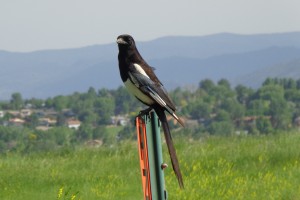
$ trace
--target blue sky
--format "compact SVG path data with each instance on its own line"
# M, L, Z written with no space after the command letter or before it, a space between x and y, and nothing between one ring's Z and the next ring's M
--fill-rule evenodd
M226 32L245 34L282 32L300 31L300 0L294 0L178 0L153 0L149 1L141 0L111 0L105 1L97 0L0 0L0 50L25 52L46 49L55 49L81 47L89 45L110 43L115 41L117 36L124 33L128 33L134 36L136 40L141 41L151 40L159 37L173 35L206 35L215 33Z

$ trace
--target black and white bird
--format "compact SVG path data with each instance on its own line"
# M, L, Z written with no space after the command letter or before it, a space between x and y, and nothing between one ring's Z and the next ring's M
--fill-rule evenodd
M119 67L121 78L125 85L128 91L134 95L138 100L147 105L151 108L154 109L162 125L172 164L173 168L178 180L180 188L184 188L183 181L176 153L170 132L169 127L165 113L166 110L170 114L184 127L184 122L175 114L176 108L174 104L168 95L162 84L155 74L154 72L154 68L148 65L137 50L136 45L134 39L129 35L125 34L118 36L117 41L118 46L119 50L118 59L119 63Z

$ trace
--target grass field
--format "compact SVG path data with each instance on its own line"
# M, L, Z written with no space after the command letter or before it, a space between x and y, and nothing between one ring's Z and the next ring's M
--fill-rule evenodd
M210 137L195 141L191 141L184 138L175 138L177 151L179 156L185 184L185 190L180 190L175 177L170 166L165 172L166 186L170 200L199 199L285 199L300 199L300 133L283 133L278 135L260 136L220 137ZM0 156L0 200L53 200L57 199L68 200L92 200L97 199L106 200L129 200L142 199L142 191L138 157L136 142L123 142L125 143L109 147L102 147L95 149L87 148L63 149L45 153L32 153L24 155L17 153L7 153ZM170 162L166 150L164 146L164 160Z

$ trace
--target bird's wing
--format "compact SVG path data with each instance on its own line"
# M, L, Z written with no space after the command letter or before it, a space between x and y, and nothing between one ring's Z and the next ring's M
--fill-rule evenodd
M130 66L129 71L129 75L134 84L144 92L149 95L158 103L162 106L165 107L167 106L175 112L176 108L174 104L169 97L163 86L154 73L152 69L152 67L143 67L140 65L135 63Z
M176 109L173 103L168 96L164 88L160 83L156 83L150 79L148 75L143 71L137 70L131 70L127 73L129 73L129 77L132 82L145 94L150 97L157 103L173 116L183 127L185 125L184 124L180 118L174 113Z
M175 108L174 105L170 102L168 97L167 95L162 88L162 86L155 83L147 76L146 76L143 74L136 72L129 72L129 76L132 82L145 94L149 96L157 103L161 106L166 108L169 107L169 109L173 110L174 112Z

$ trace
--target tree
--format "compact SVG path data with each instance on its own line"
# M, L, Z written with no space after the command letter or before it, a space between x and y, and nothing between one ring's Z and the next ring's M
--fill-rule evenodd
M215 121L220 122L225 121L230 122L231 120L230 114L226 111L224 110L219 110L217 113L216 117L214 119Z
M23 106L23 101L22 97L20 93L13 93L11 96L11 101L10 101L12 109L18 110L22 108Z
M238 85L235 87L236 97L239 102L240 103L244 105L247 105L250 100L250 98L254 93L253 89L246 87L242 85Z
M96 127L93 131L93 139L98 139L107 140L108 135L109 137L109 132L106 127L107 126L100 126Z
M65 116L61 113L59 113L56 117L56 122L57 120L56 125L57 126L65 126L66 124L66 120L67 120Z
M47 98L45 102L45 107L49 109L54 107L53 104L54 106L53 99L51 98Z
M88 92L86 94L86 98L89 99L93 99L97 98L97 94L96 90L92 87L91 86L88 90Z
M285 95L284 95L286 100L294 102L300 102L300 90L294 89L286 89L285 91Z
M53 102L53 106L56 110L61 111L63 109L68 108L68 105L69 101L67 97L62 95L61 95L54 97Z
M263 99L256 99L251 101L250 100L248 107L247 106L247 110L246 114L252 116L262 116L268 113L269 109L269 103L270 105L269 101L261 100Z
M206 91L207 92L209 92L213 87L214 89L215 85L213 81L209 79L207 79L200 81L199 86L199 88L200 88Z
M287 130L291 126L292 122L292 113L289 109L287 102L283 98L281 99L273 99L270 104L270 110L269 112L271 116L271 121L273 125L274 128L277 128Z
M209 125L208 130L209 133L213 135L231 135L233 133L234 129L234 128L233 124L229 121L221 121L217 122L213 122Z
M135 127L131 125L127 125L129 126L124 126L122 130L120 132L119 130L118 137L120 140L133 138L135 134L134 135L135 129Z
M35 113L31 114L30 116L26 117L27 125L27 126L31 128L36 128L34 127L38 126L39 122L38 118L39 119L37 114Z
M264 134L268 134L272 132L273 130L273 128L269 118L265 117L261 117L257 119L256 120L256 127L259 132Z
M244 106L241 105L236 99L232 98L227 98L222 102L220 108L228 112L229 113L232 120L234 120L240 118L244 116L245 110Z
M287 80L284 86L285 89L296 89L297 87L297 83L294 79L291 78L287 79Z
M200 100L197 101L189 104L188 104L187 108L188 112L194 120L195 119L201 119L199 118L209 119L211 114L212 110L211 106L207 103L204 102Z
M262 86L270 85L274 85L275 84L275 80L272 78L269 77L267 78L266 79L262 84Z
M111 122L111 116L115 115L114 114L115 106L114 99L109 97L101 97L100 99L99 97L95 103L95 108L99 116L99 124L101 125L106 124L110 124Z
M300 88L300 80L299 78L296 82L296 86L299 91Z
M220 109L216 114L215 118L213 118L213 121L208 125L207 130L210 134L217 135L229 135L233 133L234 129L234 125L232 121L229 113L224 110Z
M135 99L133 95L129 94L125 87L120 87L114 92L115 108L114 113L117 114L125 114L136 110L138 106L138 105L142 105L137 103L140 103Z
M76 132L77 140L82 141L84 141L89 140L93 138L93 128L91 124L87 124L83 123L79 128L80 129Z
M218 106L224 99L230 98L233 98L235 96L235 92L226 86L222 85L219 85L211 89L209 93L208 93L209 95L214 97L217 101Z
M284 88L282 86L278 85L265 85L259 89L257 93L259 98L265 100L280 99L284 98Z
M229 81L225 79L222 79L218 81L218 85L221 86L223 86L227 88L228 89L230 89L230 85Z
M32 98L28 100L25 100L25 105L30 104L31 104L33 108L42 108L44 105L44 100L33 98Z
M111 97L111 95L110 91L104 88L100 89L98 92L98 96L101 97Z
M97 124L98 120L99 120L99 116L92 110L81 110L79 114L78 115L79 120L87 124L93 124L93 125Z
M71 143L72 138L74 134L74 130L67 127L57 127L50 129L46 132L53 137L52 138L52 139L55 143L55 144L60 146L65 145L70 145Z

